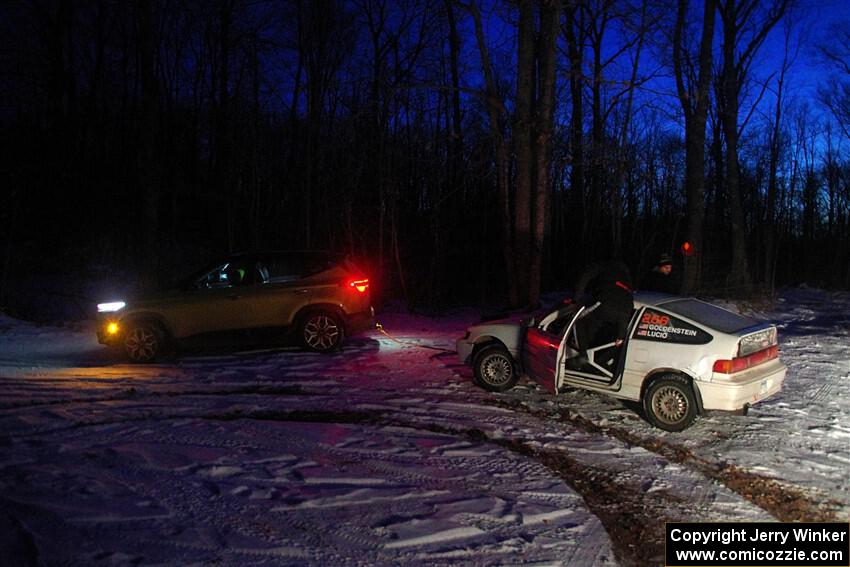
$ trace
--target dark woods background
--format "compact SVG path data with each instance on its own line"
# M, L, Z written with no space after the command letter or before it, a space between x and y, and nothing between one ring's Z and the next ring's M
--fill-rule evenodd
M69 282L119 280L156 283L187 272L217 253L258 248L317 248L347 251L364 260L383 300L397 297L420 309L467 303L535 304L541 289L569 286L585 263L605 257L622 257L639 277L662 252L673 252L685 286L691 293L744 295L796 283L847 287L850 282L848 119L850 112L850 26L834 23L827 44L805 30L798 6L786 0L491 0L12 0L0 5L0 182L2 186L0 307L26 314L33 295L59 297L88 309L96 290ZM815 92L802 87L811 77L795 71L803 60L821 64L822 87ZM698 255L685 259L677 252L686 239L694 244Z

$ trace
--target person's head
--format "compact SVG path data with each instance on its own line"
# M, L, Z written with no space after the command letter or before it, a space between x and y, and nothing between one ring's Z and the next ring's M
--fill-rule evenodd
M665 253L661 255L655 267L656 271L669 276L672 271L673 266L673 262L671 256Z

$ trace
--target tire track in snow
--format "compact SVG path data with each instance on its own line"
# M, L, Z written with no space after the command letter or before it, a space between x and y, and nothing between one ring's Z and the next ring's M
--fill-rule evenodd
M153 391L139 390L134 387L117 391L113 395L54 399L40 401L0 402L0 410L12 410L25 409L49 406L61 406L79 404L91 404L120 401L137 402L144 401L148 399L169 398L188 396L221 396L244 395L270 396L317 395L307 391L298 386L249 385L234 388L218 389L199 389Z
M624 483L618 472L589 466L556 449L543 449L534 441L493 437L478 429L422 423L380 413L316 411L280 411L259 410L194 416L201 419L226 422L238 419L283 422L309 422L339 424L371 425L381 427L400 427L414 431L424 431L457 437L475 444L487 443L503 448L530 461L519 463L517 470L528 475L533 470L539 474L540 467L553 473L581 496L592 514L599 518L611 538L612 547L619 562L624 565L644 565L661 561L663 550L663 523L658 522L659 518L682 519L690 517L691 508L686 502L661 492L647 492L637 483ZM201 506L207 500L196 489L186 490L178 497L166 497L164 503L170 509ZM568 563L589 564L596 562L599 550L576 547ZM505 525L490 534L498 539L519 538L524 532L522 526ZM280 521L290 529L304 531L313 523L283 514ZM421 474L411 479L408 471L394 471L403 478L433 487L440 483ZM214 555L221 551L214 546L182 543L176 547L186 547ZM347 536L352 544L370 543L355 536ZM476 486L476 480L461 481L468 488ZM390 467L380 467L381 472L393 472ZM458 471L465 461L458 458ZM315 523L322 523L318 515Z
M616 557L621 564L639 566L663 562L663 523L658 519L683 520L693 517L694 509L692 504L665 491L647 491L641 483L624 479L619 472L589 465L570 456L563 450L541 447L539 442L518 438L493 437L480 429L456 427L404 420L396 416L359 414L354 422L349 414L328 412L316 415L327 423L355 423L408 428L459 437L474 443L486 443L498 446L529 459L554 473L583 497L590 510L602 523L609 534ZM274 417L264 414L263 419L287 419L291 414L280 414Z
M834 391L841 381L846 380L850 377L850 374L846 374L842 375L833 373L829 375L824 382L810 397L811 403L820 405L829 400L832 396Z
M762 475L747 470L737 465L716 461L697 455L691 450L657 438L648 439L624 429L612 426L603 426L568 410L541 411L529 407L523 402L494 399L488 402L495 406L522 412L546 420L555 420L577 426L584 431L603 434L631 445L639 446L668 460L687 467L723 485L782 521L825 522L836 521L836 512L842 507L838 501L811 497L805 489ZM697 498L702 502L706 502L708 498L707 491Z
M662 519L669 521L682 520L692 517L693 509L688 503L663 492L647 492L637 483L624 483L618 473L583 463L561 450L543 448L536 442L518 438L495 438L480 429L456 429L438 425L416 424L415 427L438 433L461 436L476 442L491 443L539 463L554 473L583 497L590 510L602 523L609 535L616 558L622 566L639 566L663 563L664 540ZM572 557L571 561L581 564L581 557Z

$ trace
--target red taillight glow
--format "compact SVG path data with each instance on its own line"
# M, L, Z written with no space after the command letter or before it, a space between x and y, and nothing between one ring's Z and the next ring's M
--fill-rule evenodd
M361 293L365 293L369 287L369 279L361 279L357 280L350 280L347 285L352 288Z
M717 360L713 366L713 371L717 373L728 374L732 374L743 371L778 357L779 353L779 346L773 346L768 348L743 357L737 357L730 360L726 359Z

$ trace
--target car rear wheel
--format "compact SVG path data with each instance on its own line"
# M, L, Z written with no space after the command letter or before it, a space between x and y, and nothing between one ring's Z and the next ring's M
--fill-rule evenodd
M142 363L153 362L161 355L165 345L165 336L161 328L156 323L140 322L131 324L124 336L123 343L124 350L128 358L133 362Z
M687 379L681 376L670 374L656 379L647 389L644 396L643 403L648 420L657 427L664 430L674 432L682 431L691 425L695 419L697 414L696 398L691 385Z
M306 315L299 326L299 337L303 347L316 352L330 352L336 349L341 345L344 334L344 328L341 320L337 315L327 311L315 311Z
M482 348L475 357L473 364L474 372L477 384L488 391L502 392L513 388L518 381L519 377L514 360L510 354L502 345L494 344Z

